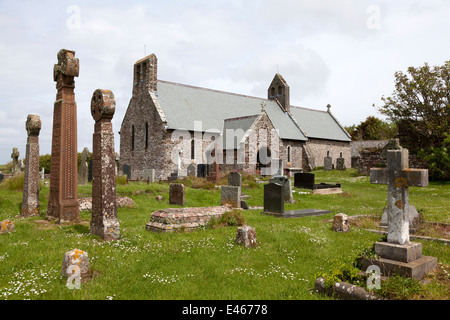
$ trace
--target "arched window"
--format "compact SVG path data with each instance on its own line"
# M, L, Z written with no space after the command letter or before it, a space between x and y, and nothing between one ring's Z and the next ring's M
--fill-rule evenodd
M271 89L271 97L274 97L275 95L275 89L273 86Z
M134 150L135 142L135 129L134 125L132 125L131 132L131 149Z
M145 149L148 149L148 143L149 135L148 137L149 133L149 126L147 121L145 124Z
M195 158L195 139L192 139L191 142L191 160L194 160Z
M282 86L278 86L278 95L282 95Z

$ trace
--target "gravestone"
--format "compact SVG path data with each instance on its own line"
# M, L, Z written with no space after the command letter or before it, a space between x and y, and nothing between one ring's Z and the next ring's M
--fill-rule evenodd
M208 177L207 176L207 165L203 164L198 164L197 167L197 177L204 178Z
M284 186L284 202L292 203L293 201L292 188L291 182L289 177L283 176L276 176L271 178L270 178L269 182L271 183L275 183L280 184Z
M169 177L169 181L175 181L179 179L178 172L178 170L175 170L175 171L171 173Z
M18 150L18 148L13 148L12 151L11 158L13 159L12 163L13 161L12 171L13 175L16 175L20 173L21 172L21 168L20 167L18 157L19 159L20 154Z
M115 112L115 99L113 93L109 90L98 89L94 91L91 101L91 114L95 122L94 127L93 142L92 165L93 169L92 192L92 217L90 225L90 233L98 235L104 240L117 240L120 236L120 228L117 216L116 181L115 168L114 134L111 121Z
M183 184L174 183L170 185L169 190L169 203L172 204L184 206L185 204L185 188Z
M8 219L7 219L0 222L0 234L9 233L15 230L15 226L14 222Z
M131 166L126 164L124 164L123 167L123 174L128 176L126 177L129 179L131 179Z
M0 184L2 182L5 176L3 175L5 174L0 173Z
M332 158L329 155L329 151L327 151L327 155L324 159L324 170L332 170L333 168Z
M50 179L50 189L49 200L47 208L47 219L54 219L59 222L67 221L70 222L78 222L79 218L79 213L77 185L77 109L74 92L75 84L74 78L79 76L79 61L75 56L75 52L63 49L58 52L58 64L54 65L53 73L56 84L57 91L56 100L54 104L53 121Z
M313 190L314 189L315 179L315 174L311 173L295 173L294 176L294 186L297 188L301 188Z
M42 167L40 173L40 178L43 182L45 179L45 169L46 168Z
M213 168L208 173L207 180L213 182L213 183L217 183L220 181L221 177L221 175L218 162L217 164L215 161L211 166Z
M265 185L264 186L264 213L271 214L279 215L284 213L284 186L280 184L274 183L270 183Z
M41 129L41 121L38 115L29 114L26 121L27 138L26 153L26 165L24 175L23 197L21 215L26 217L28 216L39 215L40 211L39 196L39 133Z
M340 157L336 159L336 169L339 170L346 170L345 164L345 160L346 159L342 158L342 152L340 152Z
M64 254L62 266L61 275L65 278L69 278L72 274L77 273L81 277L86 274L90 272L90 265L89 263L88 252L77 249L72 249L74 250L69 251Z
M192 164L188 165L187 170L187 175L188 177L195 176L195 165L191 163Z
M240 208L241 206L241 187L237 186L221 186L221 205L229 205L234 208Z
M242 187L242 177L240 173L238 172L230 172L228 175L228 186L235 186Z
M348 216L342 213L340 213L335 215L333 220L332 229L334 231L341 232L345 233L350 231L350 225L349 221Z
M154 182L155 180L155 169L144 169L143 174L143 179L148 181L150 182Z
M258 246L257 241L255 229L254 227L245 225L238 228L235 241L236 244L242 244L247 248L254 247Z
M422 256L422 243L410 242L409 235L409 186L427 187L428 183L428 169L409 169L408 161L409 153L407 149L403 148L399 150L389 150L386 152L387 160L387 168L372 168L370 171L370 182L374 184L388 184L388 229L387 242L375 242L375 252L381 259L365 262L362 267L367 267L367 264L375 264L380 267L383 275L389 275L392 273L398 273L416 279L420 279L428 272L437 266L437 258L425 256Z
M88 170L89 164L88 166L87 160L89 156L89 151L87 147L85 147L81 155L80 164L78 171L78 184L81 185L86 185L88 182Z

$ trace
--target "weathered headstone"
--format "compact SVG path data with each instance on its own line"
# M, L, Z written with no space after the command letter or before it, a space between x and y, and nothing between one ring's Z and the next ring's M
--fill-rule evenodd
M75 86L74 77L78 77L79 71L79 61L75 56L75 52L63 49L58 52L58 63L54 67L54 80L56 84L57 91L56 100L54 104L52 142L50 178L50 189L49 200L47 208L47 219L54 219L59 222L66 221L73 222L77 222L79 219L77 184L77 109L74 91Z
M388 184L388 229L387 242L375 242L375 253L381 258L374 261L370 261L366 263L378 265L385 276L391 273L399 273L417 279L421 279L425 273L436 267L438 258L422 256L422 243L410 242L409 233L409 186L415 186L426 187L428 184L428 169L409 169L408 162L409 153L407 149L403 148L399 150L389 150L386 152L387 160L387 168L372 168L370 171L370 182L376 184Z
M221 186L221 205L229 205L234 208L240 208L241 206L241 187L237 186Z
M187 175L188 177L195 176L195 165L191 163L191 164L188 165L187 170Z
M207 176L207 165L203 164L198 164L197 167L197 177L206 178Z
M92 197L92 217L90 225L90 233L98 235L105 240L117 240L120 236L120 229L117 214L115 168L114 135L111 121L115 112L115 101L113 93L109 90L97 89L93 94L91 101L91 113L95 121L93 139L93 152L92 156L93 164Z
M185 188L183 184L173 183L172 183L169 188L169 203L172 204L184 206L185 204Z
M332 170L333 168L332 158L329 155L329 151L327 151L327 155L324 159L324 170Z
M342 156L342 151L340 154L340 157L336 159L336 169L339 170L346 170L345 161L345 160Z
M122 168L124 175L127 175L128 179L131 179L131 166L126 164L123 165L123 170Z
M78 184L81 185L86 185L88 182L88 168L89 166L87 160L89 156L89 151L87 147L85 147L81 155L80 163L78 171Z
M42 167L40 173L40 178L43 182L45 179L45 169L46 168Z
M15 230L15 226L14 222L8 219L7 219L0 222L0 234L9 233Z
M344 232L349 232L351 227L349 221L348 216L342 213L340 213L335 215L333 220L332 229L334 231L341 232L346 233Z
M143 174L143 179L148 181L150 182L154 182L155 180L155 169L144 169Z
M208 172L207 180L213 182L213 183L217 183L220 181L221 177L221 175L219 165L219 164L215 162L212 164L212 168L210 172Z
M269 182L274 183L280 184L284 186L284 202L289 202L289 203L293 202L292 187L291 183L290 178L289 178L285 176L275 176L270 179Z
M90 265L89 263L88 252L77 249L72 249L74 250L69 251L64 254L62 266L61 274L64 278L68 278L73 275L77 274L81 277L86 274L90 272Z
M228 186L236 186L241 187L242 185L242 177L240 173L238 172L230 172L228 175Z
M39 133L41 129L41 121L38 115L29 114L26 123L27 136L26 155L26 164L24 176L23 199L21 213L22 216L28 216L39 215L40 211L39 196Z
M238 228L235 241L236 244L243 244L245 248L254 247L258 246L257 241L255 229L254 227L245 225Z
M175 181L179 179L178 172L178 170L175 170L175 171L171 173L169 177L169 181Z
M284 213L284 186L280 184L272 183L264 185L264 213L275 214L275 215Z
M13 161L12 171L13 175L16 175L20 173L21 171L21 169L19 163L19 159L20 154L18 150L18 148L13 148L12 151L11 158L13 159L12 163Z
M294 176L294 186L297 188L301 188L313 190L314 189L315 179L315 174L311 173L295 173Z

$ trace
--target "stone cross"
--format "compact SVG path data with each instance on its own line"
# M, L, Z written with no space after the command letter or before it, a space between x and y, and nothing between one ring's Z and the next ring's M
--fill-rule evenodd
M43 182L45 179L45 169L43 166L41 169L40 176L40 178Z
M91 113L95 121L93 138L92 171L92 217L90 225L90 232L100 236L105 240L117 240L120 235L120 230L117 215L116 188L114 137L112 125L111 121L115 111L115 99L113 93L109 90L97 89L93 94L91 101Z
M80 185L84 185L88 183L88 166L87 159L89 156L89 151L87 147L85 147L81 155L81 162L78 171L78 184Z
M79 219L79 212L77 186L77 109L74 91L75 85L74 78L79 76L79 61L75 56L75 52L70 50L62 49L57 54L58 62L54 67L54 80L56 84L57 91L56 100L54 104L52 142L50 177L50 189L49 200L47 210L47 219L54 219L59 222L67 221L76 223Z
M40 179L39 170L39 135L41 128L41 121L38 115L29 114L27 118L26 124L27 136L28 134L26 149L26 160L24 178L23 199L21 212L22 216L28 216L39 215L40 211L39 196L39 177Z
M13 148L12 151L11 157L13 160L13 165L12 169L13 171L13 175L18 175L16 174L20 173L20 168L19 164L18 159L20 155L18 148Z
M388 184L388 235L387 242L403 245L409 243L409 186L417 186L424 187L428 186L428 169L409 169L408 161L409 153L407 149L403 148L402 150L387 150L387 168L371 168L370 173L370 182L374 184Z

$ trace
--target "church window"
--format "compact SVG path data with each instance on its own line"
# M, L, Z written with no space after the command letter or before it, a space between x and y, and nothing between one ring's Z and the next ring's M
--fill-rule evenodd
M193 138L191 141L191 159L194 160L195 158L195 141Z
M282 95L282 86L278 86L278 95Z
M147 121L145 124L145 149L148 149L148 145L149 133L149 126Z
M135 140L135 128L133 124L131 130L132 131L131 134L131 149L134 150Z
M271 89L271 97L274 97L275 95L275 89L273 86Z
M287 162L291 162L291 148L289 145L287 148Z

